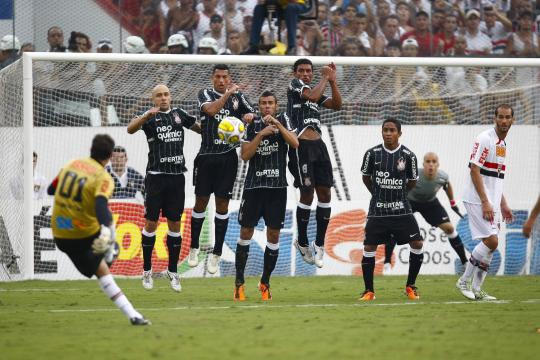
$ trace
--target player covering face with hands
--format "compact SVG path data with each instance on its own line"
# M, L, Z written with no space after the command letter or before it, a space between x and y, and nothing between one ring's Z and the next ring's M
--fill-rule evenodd
M279 240L280 230L284 224L287 197L286 160L288 147L298 148L298 140L286 113L277 114L277 99L271 91L264 91L259 100L260 117L256 117L252 123L248 125L241 149L241 156L244 161L249 161L249 166L245 181L240 210L238 219L241 226L240 238L237 243L235 263L236 273L234 301L245 301L244 270L248 259L250 244L254 231L254 227L258 224L260 217L264 219L267 229L267 242L264 254L264 262L263 273L259 284L262 300L271 300L270 285L270 276L276 265L279 251Z

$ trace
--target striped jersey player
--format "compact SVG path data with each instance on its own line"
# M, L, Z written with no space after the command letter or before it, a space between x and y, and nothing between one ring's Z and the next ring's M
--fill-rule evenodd
M470 175L467 179L463 196L463 201L468 214L469 225L472 237L481 240L472 252L464 273L457 282L456 286L466 298L473 300L494 300L495 298L481 289L494 253L498 245L498 235L501 219L508 223L513 221L512 211L509 207L503 194L503 182L506 171L506 137L515 119L513 108L507 104L500 104L495 111L495 126L479 134L474 143L469 162Z

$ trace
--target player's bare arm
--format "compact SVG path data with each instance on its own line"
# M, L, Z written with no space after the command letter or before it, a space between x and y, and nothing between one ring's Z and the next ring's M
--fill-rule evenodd
M273 116L269 114L265 116L264 115L263 121L267 124L275 126L281 134L282 136L289 146L296 149L299 145L299 142L296 133L292 131L287 130L282 124L282 123L273 117Z
M156 114L160 111L159 107L153 107L147 111L143 114L132 119L128 125L127 127L127 131L129 134L133 134L139 130L142 127L144 123L150 119Z
M484 219L488 221L493 221L494 217L494 213L492 205L489 202L489 200L486 194L484 186L480 172L480 167L472 163L470 165L470 176L476 191L481 201L482 211Z
M363 182L370 193L372 194L373 192L372 180L371 176L369 176L363 175L362 178Z
M328 81L333 95L322 104L325 108L336 110L340 110L342 105L342 98L339 89L337 85L336 76L336 65L332 63L327 66L332 70L328 74Z
M406 185L407 189L407 191L409 191L413 189L416 185L417 184L417 180L408 180Z
M523 235L527 238L529 238L533 227L537 217L540 215L540 196L539 196L535 205L531 211L528 217L523 226Z
M328 83L328 74L332 71L328 66L324 66L321 70L322 77L319 83L315 87L311 89L305 88L302 92L302 97L307 100L314 102L318 102L323 94L326 87Z
M274 134L277 129L275 126L271 125L267 126L259 132L257 134L252 141L248 142L242 144L241 152L241 156L244 161L247 161L252 158L255 154L258 146L265 136L270 136Z
M504 193L501 198L501 212L503 220L507 223L512 223L514 219L512 211L508 205L505 198Z
M242 120L246 123L248 124L252 122L255 117L255 114L251 113L247 113L242 116Z
M190 128L190 130L191 130L199 134L201 134L201 126L199 122L195 122Z
M202 106L201 110L209 116L213 116L217 114L225 105L230 96L239 90L239 86L231 82L227 88L224 94L218 99L212 102L207 103Z

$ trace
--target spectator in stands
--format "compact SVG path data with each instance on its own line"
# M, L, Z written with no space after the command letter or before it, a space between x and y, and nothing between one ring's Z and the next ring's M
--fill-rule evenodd
M330 15L329 24L321 28L323 39L329 41L331 49L337 49L341 43L344 36L343 22L343 18L342 16L343 12L341 8L337 6L332 6L330 9Z
M401 1L396 4L396 14L398 18L399 22L399 27L403 33L409 32L414 30L414 27L412 26L411 15L411 9L408 3Z
M339 49L337 51L338 56L347 56L351 57L368 56L368 52L367 51L358 38L354 37L346 37L342 42Z
M206 32L211 30L210 26L210 22L211 18L215 15L222 15L216 9L217 4L217 0L202 0L203 10L198 12L199 20L195 31L194 32L194 42L197 43L204 37Z
M402 44L405 39L410 38L415 38L419 46L418 51L418 56L422 57L437 56L438 54L438 45L435 41L434 37L430 31L430 21L428 13L424 11L420 11L416 14L415 21L415 30L411 32L405 33L401 38Z
M296 37L295 39L299 14L307 10L303 0L266 0L266 2L256 5L253 14L253 23L250 36L250 45L246 54L256 54L258 53L261 36L261 32L264 21L268 13L267 7L270 2L277 3L277 13L278 19L284 19L286 24L287 32L287 54L296 54Z
M44 199L47 195L46 191L48 184L47 179L41 174L36 171L38 156L37 152L33 151L33 191L34 189L33 198L35 200ZM9 184L10 190L13 197L17 200L23 200L24 191L23 176L17 175L9 180ZM21 167L23 162L21 158Z
M183 34L173 34L168 38L167 45L167 49L169 54L188 54L189 52L189 46L188 42L186 38Z
M329 7L327 3L323 2L318 2L317 22L320 28L323 26L328 24L329 14L328 15L329 9Z
M168 36L182 31L186 37L190 46L189 47L190 52L192 53L194 40L194 32L197 27L199 19L199 13L195 9L195 4L194 0L180 0L181 5L180 8L174 8L170 10L167 19L166 27Z
M453 56L455 49L454 50L456 40L457 24L457 17L453 14L448 14L444 21L442 30L437 34L435 36L435 40L438 44L440 50L440 54L446 56Z
M380 31L375 40L374 51L374 56L383 56L385 48L389 41L394 40L400 40L399 27L399 18L395 15L391 15L386 18L383 21L382 31Z
M227 42L226 33L223 26L223 19L221 15L216 14L211 17L210 22L210 30L204 33L204 38L209 37L213 38L217 41L219 49L226 48L226 40Z
M89 36L81 32L72 31L68 43L68 51L73 52L77 52L86 53L91 51L92 46Z
M431 19L431 30L430 30L432 34L436 34L442 31L443 30L444 22L446 16L446 12L442 10L437 9L433 11Z
M96 47L96 52L99 53L112 53L113 49L112 43L110 39L100 39Z
M518 15L518 28L509 38L506 50L506 54L523 57L536 57L540 56L540 44L538 35L533 30L533 14L529 11L524 11Z
M376 11L377 25L379 29L382 27L383 20L387 17L395 14L391 9L389 2L386 0L374 0L376 1L371 0L376 3Z
M413 13L425 12L426 14L430 14L431 12L431 4L429 0L410 0L409 2L411 6Z
M198 54L207 55L217 55L219 50L219 49L217 41L213 38L210 37L206 37L201 39L198 45Z
M240 32L240 36L243 50L244 49L248 49L249 45L250 37L252 26L253 16L250 14L246 14L243 19L243 23L244 29Z
M157 9L151 8L145 10L143 14L142 36L148 49L151 53L157 52L161 46L165 43L166 35L165 24L164 20L160 15Z
M356 15L359 13L357 10L356 6L352 4L349 4L345 9L343 13L343 14L344 34L346 30L354 20Z
M243 16L242 12L238 9L238 5L237 0L225 0L225 9L224 14L225 26L227 33L234 30L239 32L242 31L243 25Z
M322 40L318 45L317 50L316 48L315 55L318 56L328 56L332 55L332 49L330 45L330 42L326 40Z
M403 41L401 45L402 51L402 56L405 57L417 57L419 52L419 45L416 39L412 38L408 38L404 40Z
M502 13L498 11L496 7L491 5L484 7L484 18L485 22L480 22L480 31L487 35L491 40L492 50L492 54L500 55L504 54L507 46L508 38L512 29L512 22Z
M299 23L299 29L302 35L303 33L303 46L309 54L314 54L318 45L323 39L323 35L319 27L318 23L314 20L305 20Z
M113 179L114 183L114 190L112 198L136 198L137 193L144 194L144 177L135 169L127 165L128 158L125 148L117 145L113 150L110 162L106 167L106 169Z
M452 5L446 0L434 0L432 3L432 12L434 13L437 11L442 11L442 13L447 14L451 12L452 10Z
M349 27L344 29L344 35L347 37L354 37L358 39L362 44L368 53L368 56L371 56L373 52L372 49L374 44L374 40L369 36L367 32L368 26L368 20L366 15L358 13L355 18L351 23Z
M48 30L47 35L47 39L49 46L49 52L63 52L67 51L67 48L63 45L64 41L64 36L63 31L60 27L56 26L53 26Z
M177 0L161 0L159 5L159 9L161 13L161 16L165 19L167 18L169 11L180 6L180 2Z
M389 57L400 57L401 55L401 43L397 40L392 40L387 43L387 44L383 55Z
M25 43L24 42L21 46L20 52L21 56L24 52L34 52L35 50L35 46L33 43L29 42Z
M467 41L465 37L461 35L457 35L456 38L454 48L454 53L449 55L452 56L459 57L463 57L468 55L467 50L467 45L468 47Z
M369 12L370 0L338 0L334 2L334 5L339 6L340 5L342 9L344 13L346 9L349 5L353 5L358 13L362 13L369 16Z
M464 35L467 41L468 47L466 52L470 55L474 55L478 56L487 55L491 54L491 47L492 49L491 39L486 35L481 32L479 27L480 23L480 13L477 9L472 9L467 12L465 18L466 18L465 25L465 31Z
M148 53L148 49L146 48L144 40L141 37L137 36L130 36L125 39L123 44L125 52L129 53L136 54Z
M17 37L13 35L5 35L0 41L0 69L4 68L18 60L20 57L19 51L21 46L19 41Z
M238 55L242 53L243 49L240 34L237 30L232 30L228 32L227 39L227 47L233 56L234 55Z

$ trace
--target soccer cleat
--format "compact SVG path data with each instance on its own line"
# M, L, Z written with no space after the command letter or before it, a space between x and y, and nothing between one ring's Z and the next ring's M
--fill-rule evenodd
M471 289L470 285L467 281L463 281L459 278L456 283L456 287L461 293L464 297L470 300L475 300L476 298L474 294Z
M365 290L359 299L361 301L372 301L376 299L375 295L373 291Z
M142 280L142 284L144 289L147 290L151 290L153 287L153 281L152 274L152 270L147 270L149 271L143 271Z
M166 274L170 281L170 285L173 290L177 292L180 292L181 290L181 286L179 277L178 273L174 272L171 272L167 270L166 273Z
M324 246L319 247L313 243L314 263L318 268L322 268L323 266Z
M478 290L480 291L473 291L475 299L481 301L490 301L497 300L495 297L488 294L483 290Z
M130 319L131 324L137 326L151 325L151 322L148 320L144 318L139 318L135 317Z
M259 290L261 293L261 299L264 301L272 300L272 296L270 291L270 287L269 284L267 284L259 283L258 286Z
M197 248L190 248L190 249L188 257L188 265L193 268L197 266L199 262L198 255L199 257L199 249Z
M234 297L233 296L234 301L245 301L246 299L244 285L237 285L239 286L235 286Z
M384 263L383 271L383 275L390 275L392 271L392 268L391 263Z
M412 285L407 285L409 286L406 286L405 292L407 296L410 300L418 300L420 299L420 295L419 297L416 286Z
M295 240L294 245L299 252L303 260L308 264L313 265L314 263L313 254L312 256L311 248L308 246L301 246L298 242L298 240Z
M221 255L212 254L211 253L207 263L207 269L208 273L213 274L215 274L217 271L219 266L220 260Z

